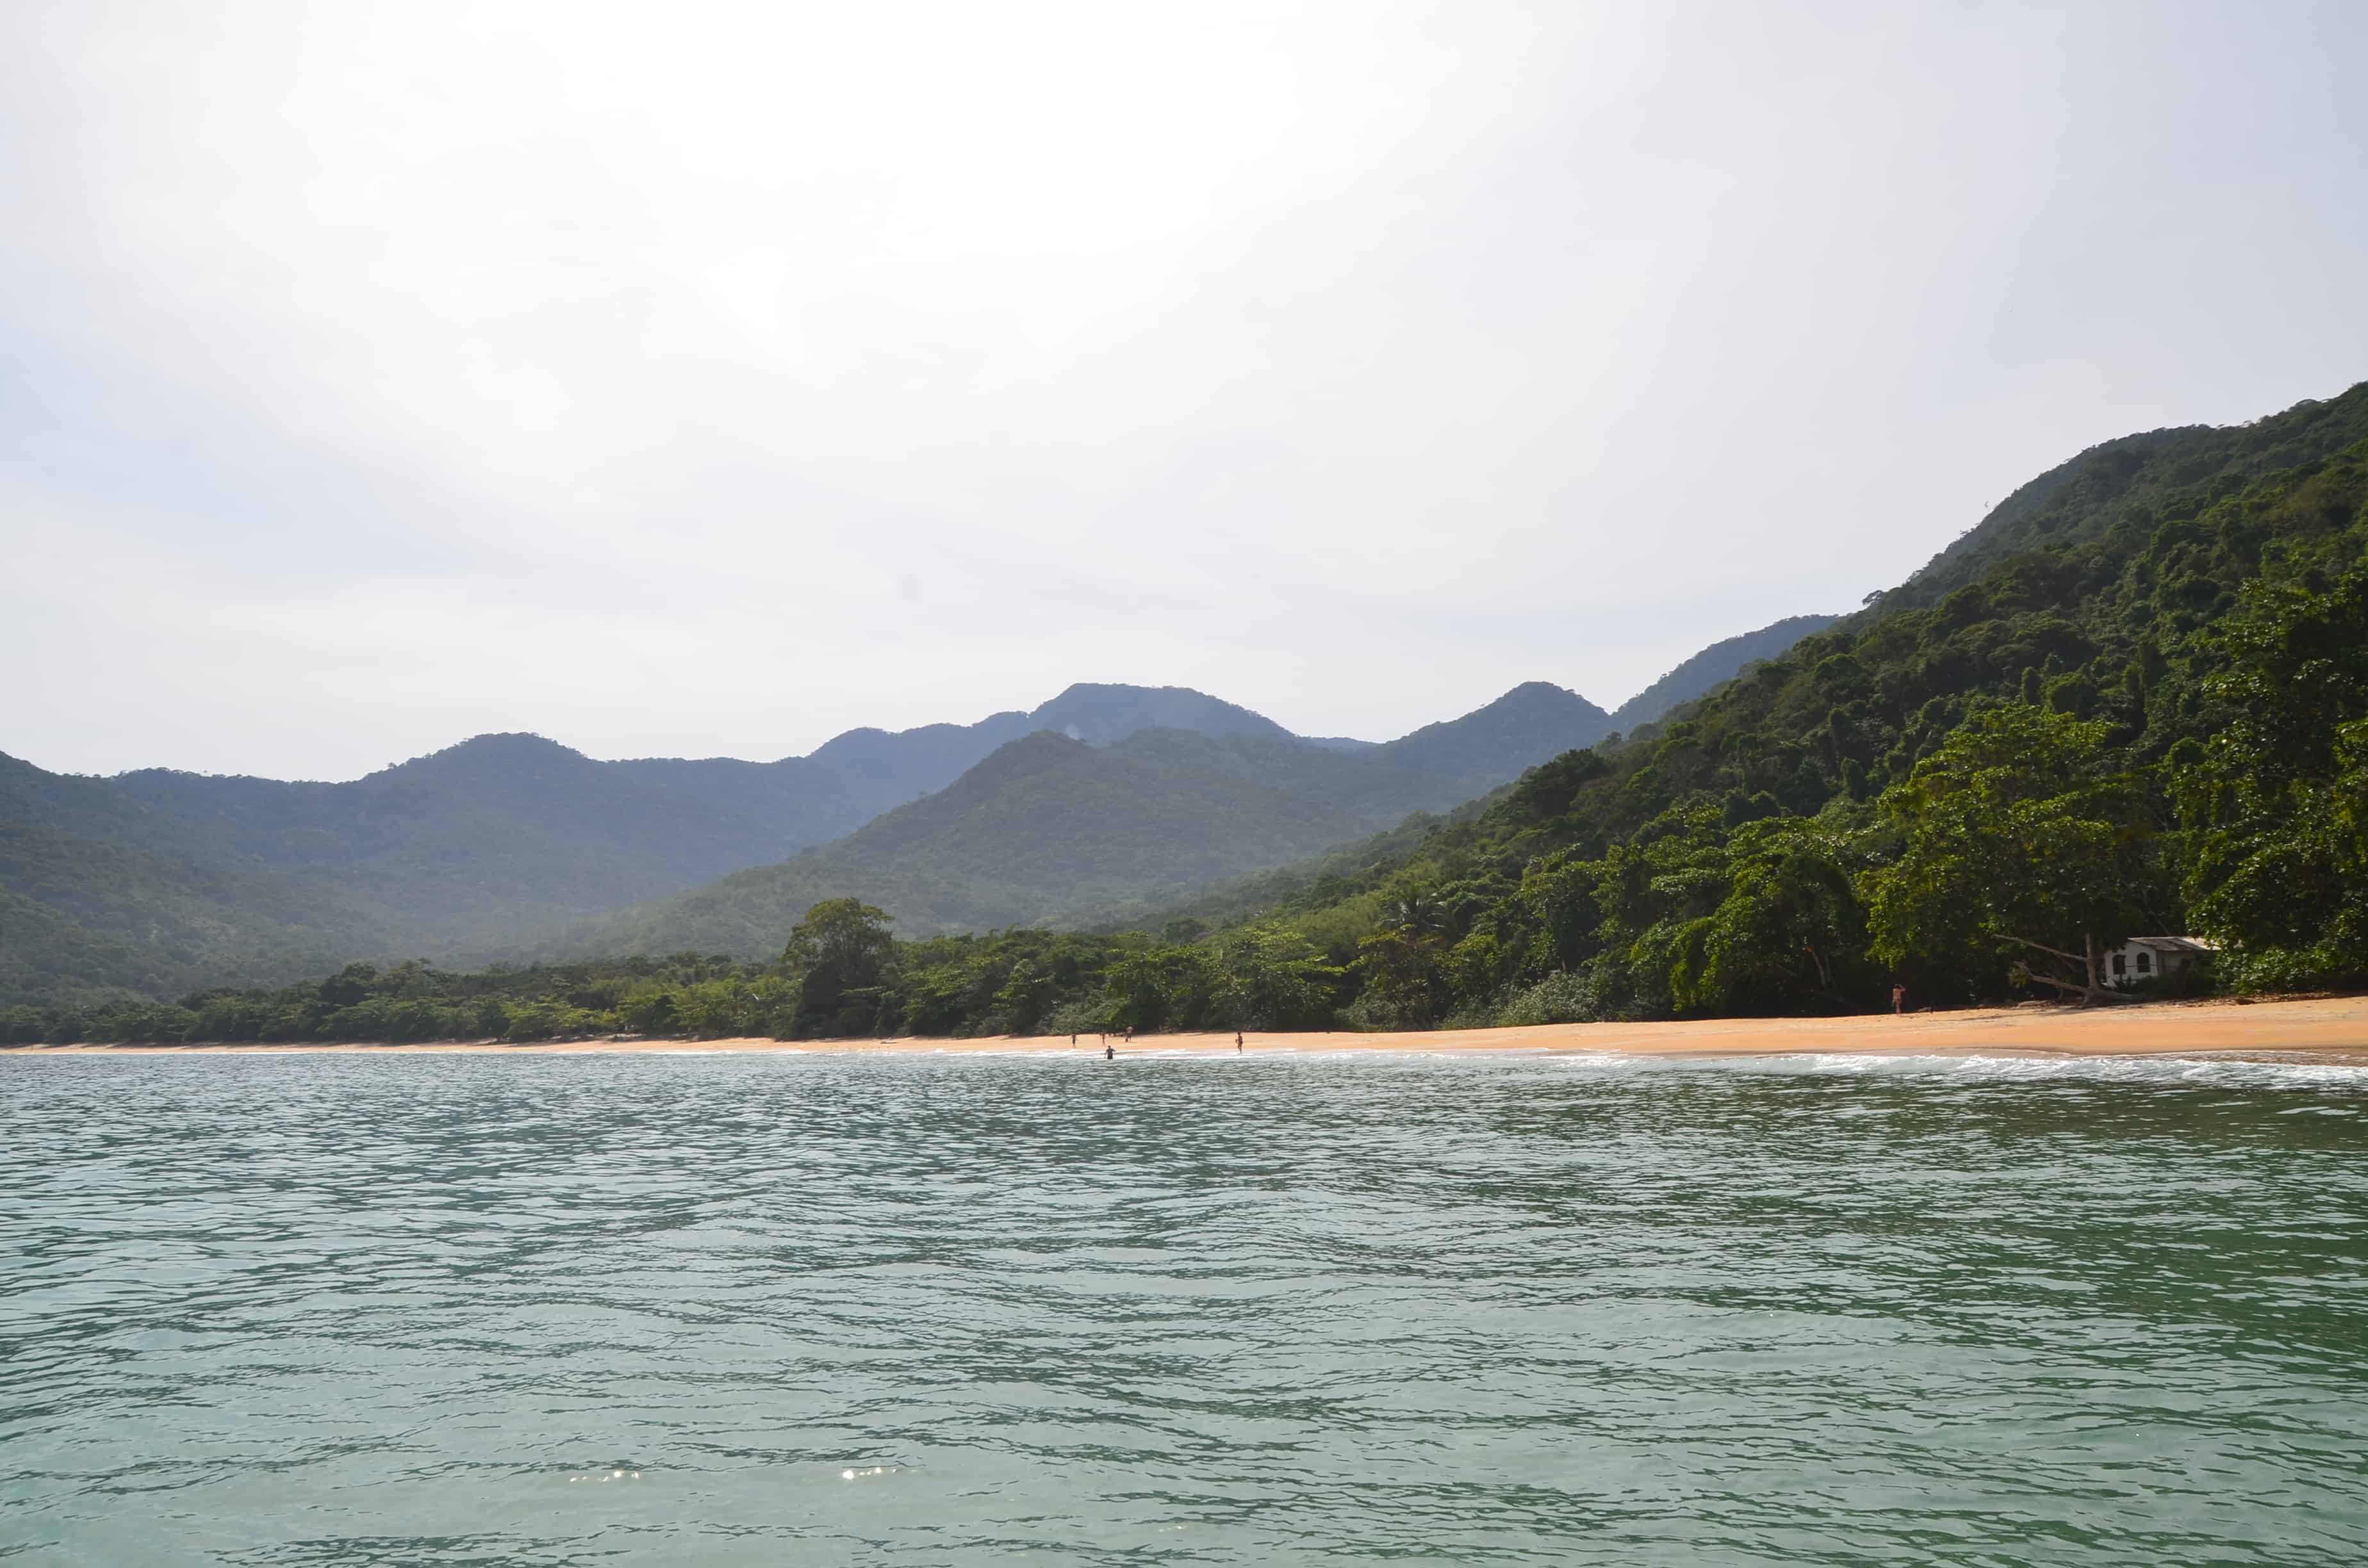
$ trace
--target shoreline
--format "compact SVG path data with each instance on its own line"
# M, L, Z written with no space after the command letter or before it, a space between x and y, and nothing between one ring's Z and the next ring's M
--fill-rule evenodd
M2190 1055L2294 1057L2368 1065L2368 996L2246 1003L2226 1000L2139 1004L2098 1010L2040 1006L1817 1018L1739 1018L1642 1023L1600 1023L1387 1033L1245 1033L1246 1055L1365 1052L1610 1054L1646 1057L1701 1057L1822 1054L2083 1057ZM783 1041L759 1038L709 1040L616 1039L511 1043L497 1041L25 1045L0 1050L0 1057L84 1055L478 1054L1099 1054L1101 1038L1080 1034L1073 1046L1068 1036ZM1142 1034L1130 1045L1110 1037L1122 1054L1235 1055L1233 1034Z

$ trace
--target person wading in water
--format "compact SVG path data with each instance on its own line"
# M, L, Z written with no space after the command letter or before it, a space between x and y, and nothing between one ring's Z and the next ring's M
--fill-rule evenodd
M1106 1060L1114 1060L1115 1054L1115 1046L1105 1042L1105 1052Z

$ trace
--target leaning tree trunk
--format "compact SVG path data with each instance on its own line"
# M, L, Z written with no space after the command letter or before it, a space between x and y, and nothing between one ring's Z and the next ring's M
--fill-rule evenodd
M2018 963L2010 973L2013 978L2055 987L2058 991L2079 996L2082 1006L2133 1004L2138 999L2103 983L2100 975L2100 958L2092 933L2084 933L2084 953L2073 954L2021 937L2005 936L2005 940L2044 952L2081 966L2084 981L2075 983L2031 968L2028 963Z

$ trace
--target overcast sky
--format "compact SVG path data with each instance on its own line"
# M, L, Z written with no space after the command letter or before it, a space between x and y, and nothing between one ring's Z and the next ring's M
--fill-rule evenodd
M2239 422L2368 376L2368 5L770 5L26 4L0 12L0 749L60 770L139 767L345 778L485 730L533 730L601 756L797 754L848 726L973 720L1088 680L1192 685L1306 732L1384 738L1545 678L1611 706L1709 641L1894 584L2022 481L2100 438L2169 424Z

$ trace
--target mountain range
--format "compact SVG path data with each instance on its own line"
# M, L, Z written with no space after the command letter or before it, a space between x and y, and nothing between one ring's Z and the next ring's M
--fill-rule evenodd
M1542 682L1385 744L1295 737L1253 712L1186 689L1077 687L1036 710L898 733L852 732L803 759L599 762L535 736L485 736L346 785L158 773L77 779L0 756L0 1039L422 1039L461 1028L542 1040L601 1030L1003 1033L1055 1018L1193 1028L1246 1017L1388 1028L1878 1008L1894 984L1931 1002L1996 1002L2018 995L2033 942L2067 953L2105 929L2191 931L2217 942L2231 983L2269 990L2368 983L2368 883L2359 739L2368 710L2368 384L2240 426L2151 432L2097 446L2022 487L1907 580L1843 618L1803 617L1706 648L1615 714ZM868 974L716 962L714 952L768 959L814 901L848 895L886 907L905 937ZM149 999L405 956L584 960L468 975L394 969L166 1006ZM2026 835L2112 862L2066 881ZM1993 923L1998 909L2040 927L2025 943Z
M889 908L913 933L1081 917L1251 873L1488 792L1550 756L1604 737L1615 716L1560 687L1531 682L1477 710L1385 744L1299 737L1252 710L1188 688L1078 684L1035 709L904 731L850 730L803 757L598 760L534 734L485 734L347 783L295 782L148 769L106 778L54 774L0 753L0 1000L126 992L165 997L199 984L268 983L366 959L419 956L448 962L638 949L765 949L814 899L849 892ZM1667 677L1685 691L1718 671L1708 652Z
M1529 683L1465 717L1424 728L1392 743L1348 750L1278 733L1145 728L1100 748L1043 730L1004 746L946 789L887 813L840 841L570 934L554 950L567 956L692 950L754 956L773 947L807 907L823 898L851 893L887 910L908 937L1051 920L1066 925L1108 903L1170 898L1206 884L1315 854L1421 811L1445 809L1517 778L1527 767L1610 733L1610 715L1587 699L1547 683Z

